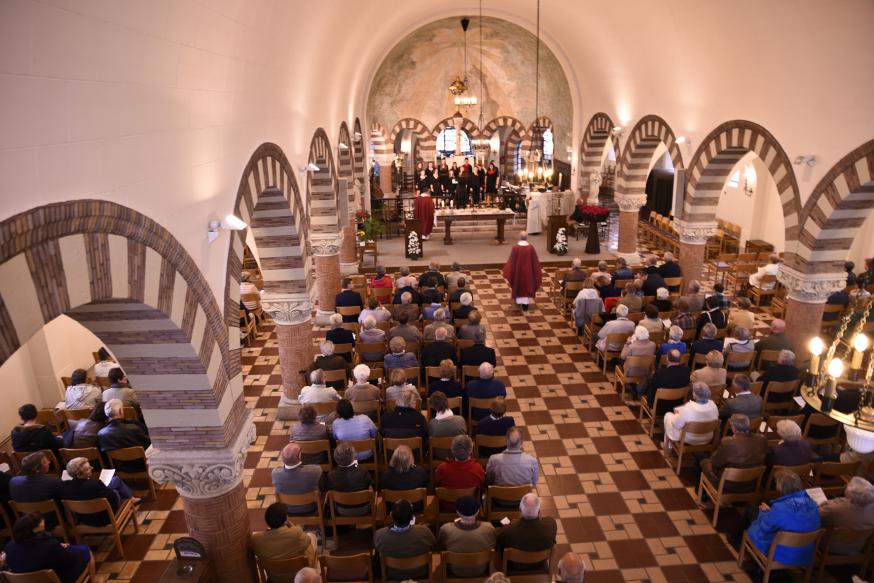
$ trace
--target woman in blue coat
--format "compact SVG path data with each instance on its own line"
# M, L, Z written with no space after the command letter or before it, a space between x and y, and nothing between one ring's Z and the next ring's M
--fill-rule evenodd
M779 531L786 531L799 533L815 531L820 528L820 516L817 504L804 491L800 476L790 472L780 471L775 475L775 484L781 496L774 501L770 507L763 503L756 519L750 526L747 532L750 539L762 553L767 555L773 540ZM804 547L788 547L778 546L775 552L774 559L779 562L792 565L808 565L813 558L814 544Z

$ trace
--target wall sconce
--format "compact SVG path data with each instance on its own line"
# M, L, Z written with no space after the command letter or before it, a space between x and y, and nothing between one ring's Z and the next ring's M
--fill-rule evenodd
M356 131L355 133L354 131L354 141L357 142L361 141L362 136L361 132Z
M799 155L793 161L794 165L800 165L804 163L811 167L816 164L816 155Z
M612 134L618 138L622 136L623 130L624 129L620 126L614 126L612 129Z
M684 136L677 136L675 140L675 143L680 144L686 144L691 147L691 141L688 137Z
M338 149L341 150L348 150L349 148L349 147L346 143L342 142L339 142L338 145Z
M208 225L208 242L212 243L219 237L219 229L237 231L246 229L248 225L241 219L233 214L229 214L220 221L210 221Z
M309 163L305 166L299 168L299 172L302 174L309 172L319 172L320 170L319 166L313 163Z

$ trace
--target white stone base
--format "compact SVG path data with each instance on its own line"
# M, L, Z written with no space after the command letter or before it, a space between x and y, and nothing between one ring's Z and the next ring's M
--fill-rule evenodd
M589 198L586 200L586 204L589 205L597 206L600 204L597 196L593 197L595 198Z
M641 265L642 261L640 254L636 252L630 253L621 253L617 251L611 251L615 256L624 258L629 266Z
M340 262L340 273L344 276L353 275L358 273L359 265L357 262L348 263Z
M277 414L277 419L282 420L297 420L299 411L301 406L297 399L292 399L283 394L278 405Z
M330 326L330 317L336 312L330 311L324 311L320 309L317 309L316 314L315 322L317 326Z

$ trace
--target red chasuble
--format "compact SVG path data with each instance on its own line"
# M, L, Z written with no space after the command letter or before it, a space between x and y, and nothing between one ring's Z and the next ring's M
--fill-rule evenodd
M420 222L422 236L429 236L433 229L434 217L434 201L429 195L421 195L416 198L414 208L415 216Z
M541 267L534 246L516 244L512 249L511 254L502 271L504 278L509 282L513 298L534 298L537 290L541 287L542 281Z

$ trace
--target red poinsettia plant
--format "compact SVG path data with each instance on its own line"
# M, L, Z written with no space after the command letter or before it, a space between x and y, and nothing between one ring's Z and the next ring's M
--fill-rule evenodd
M586 204L580 206L580 213L582 216L584 221L597 222L601 222L607 220L610 211L606 207L595 205L584 205Z

